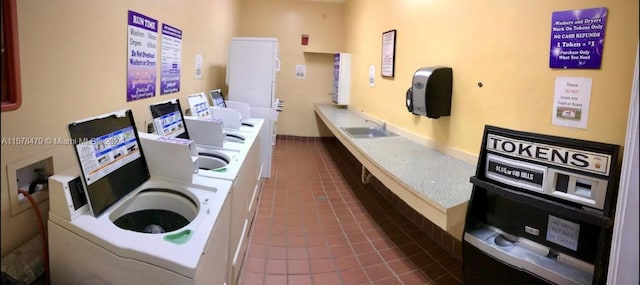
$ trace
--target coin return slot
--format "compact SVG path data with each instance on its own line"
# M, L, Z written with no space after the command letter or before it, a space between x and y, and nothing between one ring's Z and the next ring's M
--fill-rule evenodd
M495 238L494 240L495 244L502 247L513 246L513 245L517 240L517 238L507 236L503 234L498 234Z
M592 181L587 180L583 179L576 179L575 192L575 194L585 197L591 197L592 191Z

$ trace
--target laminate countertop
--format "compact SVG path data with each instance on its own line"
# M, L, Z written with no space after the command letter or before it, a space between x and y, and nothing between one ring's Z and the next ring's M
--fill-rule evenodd
M388 188L417 211L455 237L461 239L467 204L471 196L472 184L468 181L475 173L475 166L458 159L439 152L431 148L399 135L390 137L368 138L352 138L341 128L352 127L371 127L372 123L367 123L365 118L354 112L343 107L329 104L315 104L316 113L333 133L372 174Z

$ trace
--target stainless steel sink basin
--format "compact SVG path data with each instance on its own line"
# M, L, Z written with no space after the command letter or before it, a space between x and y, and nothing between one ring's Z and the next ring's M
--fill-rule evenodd
M341 129L351 137L354 138L371 138L388 137L397 136L396 134L386 131L381 130L380 128L372 127L342 127Z

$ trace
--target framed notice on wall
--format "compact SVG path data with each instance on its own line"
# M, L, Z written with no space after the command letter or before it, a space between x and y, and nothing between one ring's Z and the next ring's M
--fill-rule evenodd
M394 77L395 52L395 47L397 32L395 29L382 33L382 50L381 73L382 77Z

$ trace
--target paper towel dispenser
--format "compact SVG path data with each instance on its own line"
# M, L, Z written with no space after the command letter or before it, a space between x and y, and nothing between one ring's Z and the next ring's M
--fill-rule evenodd
M416 115L420 115L436 119L442 116L449 116L451 107L452 83L452 68L448 67L437 66L435 67L427 67L418 69L413 76L412 87L407 90L406 97L406 106L409 112Z

